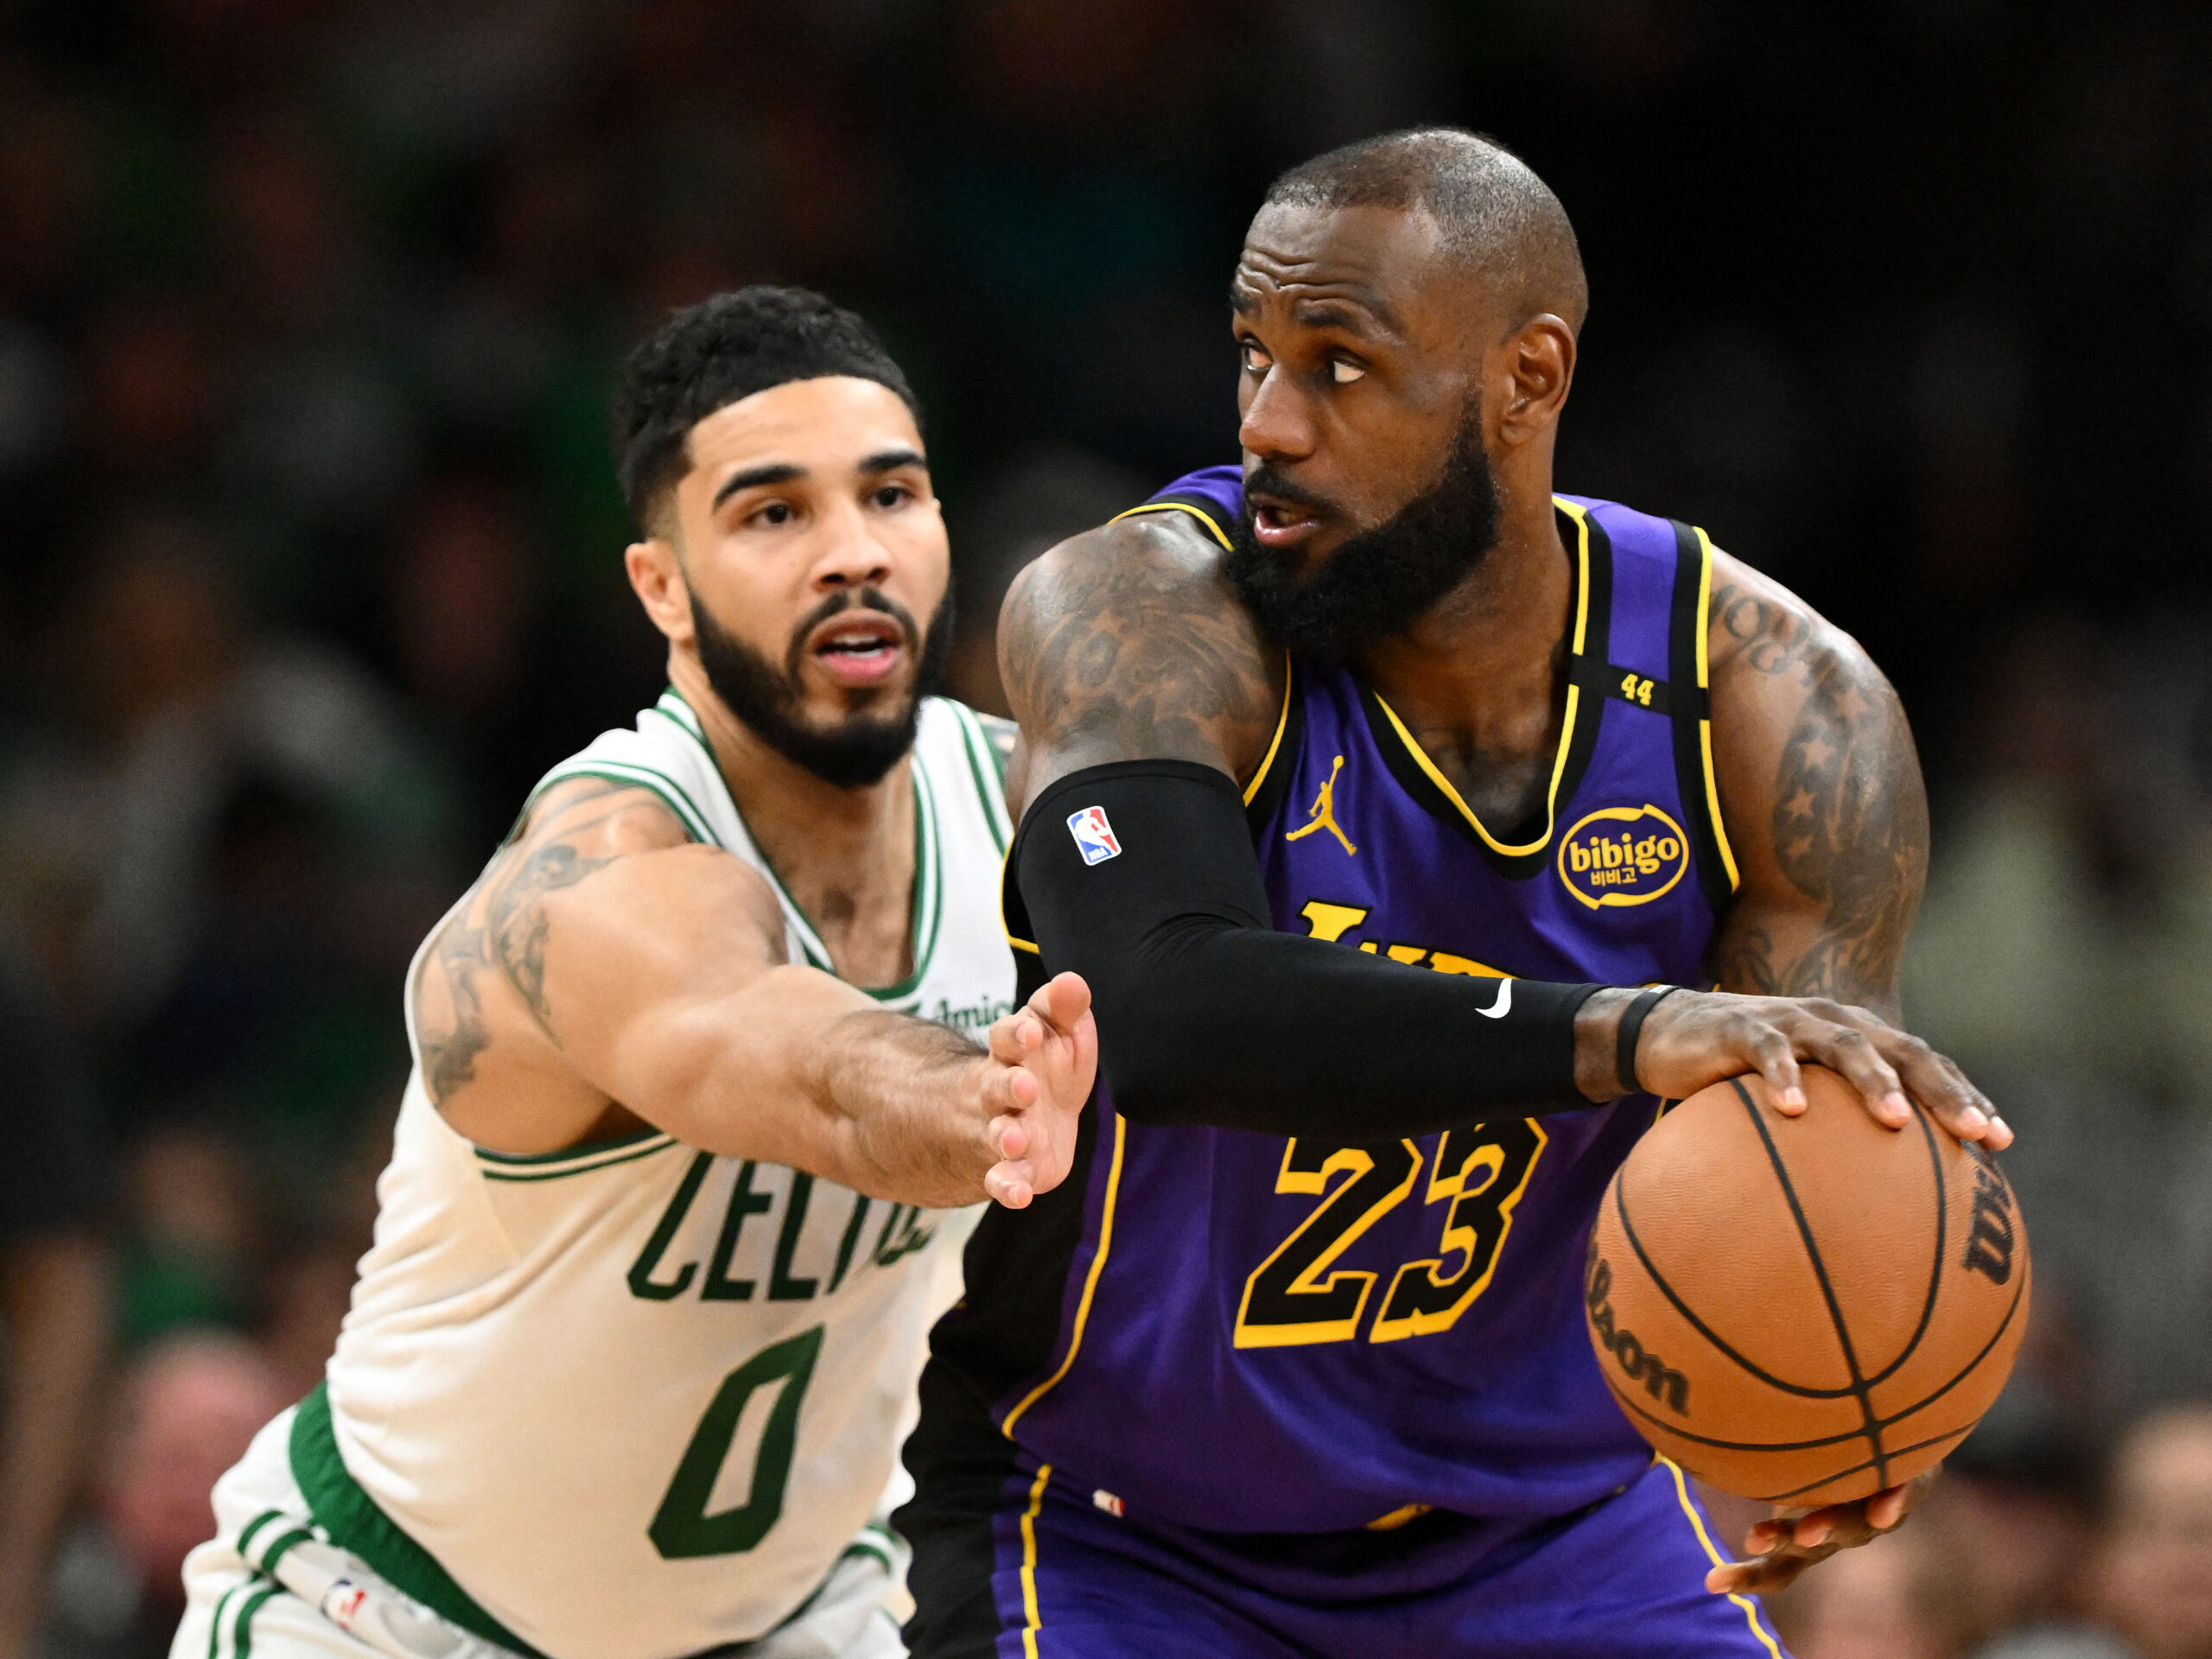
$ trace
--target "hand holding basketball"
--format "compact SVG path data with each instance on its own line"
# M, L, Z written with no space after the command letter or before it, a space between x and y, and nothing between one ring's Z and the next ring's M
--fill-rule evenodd
M1768 1594L1785 1587L1808 1567L1845 1548L1860 1546L1899 1526L1939 1477L1941 1464L1916 1475L1910 1481L1856 1501L1802 1511L1778 1510L1775 1517L1755 1523L1744 1540L1745 1559L1711 1568L1705 1581L1707 1591L1716 1594Z
M1035 1193L1051 1191L1063 1180L1072 1166L1078 1117L1095 1081L1098 1046L1088 984L1076 973L1062 973L1037 990L1026 1007L993 1024L988 1046L995 1067L989 1085L995 1112L988 1127L988 1141L1001 1160L986 1173L984 1187L992 1198L1008 1208L1025 1208Z
M1902 1128L1911 1122L1910 1100L1918 1100L1954 1137L2000 1150L2012 1144L2012 1132L1957 1066L1920 1039L1899 1030L1865 1008L1821 1000L1682 991L1669 994L1652 1008L1639 1035L1635 1058L1636 1078L1645 1089L1665 1098L1684 1099L1729 1077L1755 1071L1767 1081L1777 1111L1793 1117L1806 1110L1800 1061L1810 1061L1835 1071L1853 1085L1872 1116L1889 1128Z

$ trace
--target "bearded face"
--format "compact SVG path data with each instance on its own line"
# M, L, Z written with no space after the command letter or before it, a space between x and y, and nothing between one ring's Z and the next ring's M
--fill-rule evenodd
M912 748L918 729L921 700L940 687L952 639L953 600L949 588L924 632L906 608L873 586L831 594L795 627L781 664L741 639L713 615L695 588L690 592L693 620L699 658L712 688L736 718L775 752L835 787L851 789L875 785ZM826 621L846 611L867 611L895 624L918 670L906 696L888 708L867 707L826 721L808 715L800 671L808 643Z
M1295 550L1269 550L1255 537L1249 513L1235 524L1224 570L1262 626L1294 654L1353 660L1382 638L1404 632L1476 569L1498 539L1502 508L1478 421L1472 411L1463 420L1438 481L1382 523L1346 540L1311 571L1300 568ZM1248 493L1262 493L1287 505L1331 512L1331 505L1303 492L1265 461L1245 477Z

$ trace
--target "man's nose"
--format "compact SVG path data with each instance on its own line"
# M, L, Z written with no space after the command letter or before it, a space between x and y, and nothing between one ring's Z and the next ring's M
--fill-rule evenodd
M850 588L881 584L889 575L893 563L859 508L849 505L845 511L830 515L824 525L825 537L817 556L813 575L816 585L827 589Z
M1273 365L1259 382L1243 411L1239 428L1240 445L1245 452L1262 459L1304 460L1314 453L1316 429L1310 406L1295 385L1294 378L1279 365Z

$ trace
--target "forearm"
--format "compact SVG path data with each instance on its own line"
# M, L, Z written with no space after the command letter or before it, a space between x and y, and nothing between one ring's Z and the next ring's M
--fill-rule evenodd
M814 968L773 968L734 995L652 1011L624 1032L600 1086L639 1115L693 1146L726 1156L784 1164L881 1198L937 1208L983 1198L983 1176L997 1157L989 1148L983 1086L984 1051L951 1030L882 1010L866 994Z
M848 1014L823 1033L817 1046L816 1097L832 1121L843 1183L868 1194L932 1208L949 1208L980 1202L986 1197L982 1177L999 1155L990 1146L982 1080L987 1060L982 1048L949 1028L877 1009Z
M82 1439L108 1338L108 1284L105 1251L89 1235L39 1240L11 1249L1 1267L10 1351L4 1421L0 1421L0 1655L9 1659L27 1652L43 1605L44 1580L54 1535L79 1474Z
M1203 1123L1356 1141L1428 1132L1503 1111L1522 1115L1578 1109L1618 1095L1610 1044L1624 998L1592 1002L1591 988L1443 976L1274 930L1234 787L1215 772L1170 762L1090 770L1042 792L1016 853L1019 884L1047 971L1072 969L1090 982L1097 1013L1102 1066L1117 1111L1139 1121ZM1087 867L1062 822L1070 810L1103 803L1122 853Z

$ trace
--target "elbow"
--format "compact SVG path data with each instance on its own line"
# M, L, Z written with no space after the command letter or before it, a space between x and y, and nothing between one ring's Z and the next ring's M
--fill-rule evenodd
M1200 1103L1216 1093L1205 1071L1205 1048L1198 1039L1207 1022L1204 1007L1194 999L1154 989L1118 995L1098 1009L1099 1073L1116 1112L1133 1122L1162 1124L1191 1123L1205 1120Z

